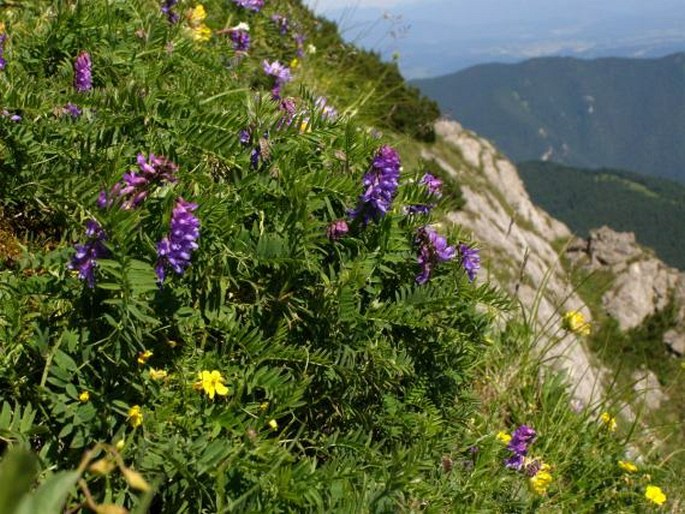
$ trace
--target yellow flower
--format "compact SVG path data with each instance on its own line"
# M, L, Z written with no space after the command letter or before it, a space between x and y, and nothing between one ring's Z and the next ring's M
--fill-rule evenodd
M553 478L550 472L550 468L548 464L543 464L538 472L532 477L529 480L530 485L534 492L539 495L544 495L552 482Z
M138 405L134 405L129 409L128 414L128 419L131 426L135 428L142 425L143 419L143 413L141 407Z
M645 498L650 501L660 506L666 502L667 498L659 486L647 485L645 492Z
M90 397L90 395L88 391L84 391L80 393L79 397L78 397L80 402L85 403L89 401Z
M4 22L0 22L0 34L3 34L5 31L5 26Z
M207 18L207 14L205 9L202 4L198 4L195 8L187 11L186 16L188 20L191 25L199 25Z
M116 442L115 447L117 451L122 451L125 445L125 439L122 438Z
M300 63L299 59L295 58L293 58L290 63L290 67L293 69L295 69L299 67Z
M143 352L139 352L137 359L138 364L143 365L145 365L150 358L152 357L153 353L151 350L146 350Z
M618 460L618 466L623 470L629 473L634 473L638 471L638 470L637 466L633 463L629 461Z
M225 385L225 381L220 372L216 370L211 371L203 370L198 375L198 381L194 383L194 388L199 391L203 391L208 395L210 399L214 398L215 394L222 396L228 395L228 389Z
M196 27L191 27L191 33L192 37L195 41L202 42L206 42L210 40L212 36L212 31L206 24L202 24Z
M600 419L605 426L606 426L609 431L613 432L616 430L617 426L616 419L607 412L605 412L601 414Z
M300 125L299 131L301 132L299 133L303 133L311 131L311 129L309 126L309 120L305 119L303 119Z
M506 445L511 441L512 437L511 435L503 431L499 431L496 436L497 440L501 442Z
M584 315L578 311L568 311L563 318L563 324L565 329L571 332L581 335L586 336L590 335L591 329L590 324L585 319Z
M265 411L269 408L269 402L267 401L260 403L260 410Z
M277 430L278 428L278 424L276 420L275 419L271 419L268 423L269 427L273 430Z
M154 368L150 368L149 372L149 376L152 380L159 381L164 380L168 375L167 371L163 370L159 370Z

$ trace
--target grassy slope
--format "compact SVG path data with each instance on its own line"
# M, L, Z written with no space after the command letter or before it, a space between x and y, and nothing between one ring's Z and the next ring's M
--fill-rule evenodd
M45 9L11 11L12 62L3 104L24 114L25 124L13 125L3 119L2 165L13 181L2 184L3 208L30 218L10 227L29 251L2 268L1 396L14 398L0 416L2 441L40 450L43 466L75 466L85 445L126 439L121 455L149 478L164 478L156 496L156 510L178 506L178 512L259 510L486 512L542 512L645 511L644 486L651 481L669 490L670 470L647 458L639 474L627 481L615 463L624 456L624 433L609 433L597 419L597 408L574 412L563 384L553 376L541 382L541 361L529 349L534 336L519 319L498 330L470 302L495 303L496 295L469 286L456 271L442 275L458 293L445 304L398 287L369 303L368 328L355 334L347 324L380 286L377 274L392 276L399 268L411 284L416 265L405 236L383 244L355 236L327 258L348 260L357 251L363 255L336 274L332 266L316 268L331 248L321 235L331 215L342 216L359 194L358 183L378 142L367 135L369 125L391 127L395 87L380 76L370 77L367 58L354 67L338 58L354 50L333 41L297 3L273 2L300 19L320 51L305 63L291 92L309 110L310 90L327 94L350 119L330 124L314 118L309 132L275 130L280 114L276 104L255 102L252 91L261 91L260 58L292 55L266 18L251 17L256 46L251 58L235 69L226 67L226 42L195 46L181 33L169 34L154 2L139 1L111 18L107 1L55 20L39 16ZM152 271L155 238L166 230L157 221L169 213L171 188L150 199L143 214L96 210L92 204L99 188L119 179L141 147L164 151L183 166L177 192L201 196L202 245L187 276L171 283L168 295L157 294ZM109 281L93 295L64 269L88 215L99 215L111 230L120 262L104 263L99 277ZM494 435L526 423L540 432L531 454L551 464L554 481L544 497L530 491L525 477L502 466L508 452ZM249 125L271 130L273 157L258 173L249 169L249 153L235 141L239 129ZM81 98L70 91L72 56L91 44L95 48L96 92ZM219 369L231 379L229 402L210 402L191 388L198 369ZM131 507L138 501L116 473L106 482L88 474L93 493ZM383 137L403 151L406 178L420 178L420 144L390 131ZM157 385L134 363L143 344L156 350L151 364L172 370L170 380ZM74 121L51 114L67 100L77 100L97 115ZM215 29L237 21L236 11L208 0L209 23ZM439 316L454 316L441 342L421 337ZM26 412L32 403L40 406L35 433L30 421L15 426L6 412ZM126 421L127 407L137 400L147 414L142 428L133 430ZM381 337L386 331L401 330L415 308L424 308L416 325L391 343ZM335 308L330 311L302 296L301 285L325 295ZM421 195L405 182L398 203L415 201ZM390 219L410 235L399 204ZM82 404L75 396L82 387L92 390L91 401ZM436 357L444 356L444 373L434 377ZM427 375L415 379L411 372L423 361ZM318 323L340 324L337 331L318 329ZM170 55L164 49L169 37L177 44ZM148 34L136 40L140 21ZM133 262L125 250L139 251ZM374 266L377 253L388 257Z
M670 181L617 170L602 169L598 170L587 170L569 167L547 162L531 161L518 164L519 173L533 201L552 215L567 224L573 232L583 237L587 236L589 230L605 224L618 231L633 231L640 243L654 249L661 259L672 266L685 270L685 226L682 222L685 217L685 187Z
M476 66L451 75L415 82L425 94L438 101L443 112L496 143L499 148L516 161L538 159L551 147L555 148L553 160L581 167L610 167L632 170L685 181L685 150L681 142L685 123L685 103L682 98L685 87L685 54L675 54L661 59L602 59L586 61L569 58L539 58L512 65L495 64Z

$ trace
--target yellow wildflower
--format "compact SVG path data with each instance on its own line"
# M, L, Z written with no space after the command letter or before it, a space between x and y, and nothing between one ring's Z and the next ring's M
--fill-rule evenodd
M134 405L129 409L128 414L128 420L132 427L136 428L142 425L143 419L143 413L141 407L138 405Z
M552 482L553 478L550 472L550 466L546 464L542 464L541 468L534 476L529 479L529 483L534 492L539 495L544 495Z
M311 128L309 126L309 120L305 119L304 118L301 122L299 129L300 133L310 132L311 130Z
M511 435L506 432L502 431L499 431L496 436L497 440L501 442L506 445L511 441L512 437Z
M618 460L618 466L623 470L629 473L634 473L638 471L638 470L637 466L633 463L629 461Z
M150 350L146 350L143 352L139 352L137 359L138 364L143 365L145 365L149 359L153 356L153 352Z
M269 408L269 402L267 401L260 403L260 410L265 411Z
M167 371L163 370L159 370L154 368L150 368L149 372L149 376L152 380L159 381L166 379L168 375Z
M591 329L590 324L586 320L583 314L578 311L568 311L563 318L563 324L565 329L571 332L581 335L586 336L590 335Z
M115 447L117 451L122 451L125 445L125 439L122 438L116 442Z
M85 403L89 401L90 397L90 395L88 391L84 391L80 393L79 397L78 397L80 402Z
M645 498L650 501L660 506L666 502L667 498L659 486L647 485L645 492Z
M293 58L290 63L290 67L293 69L299 68L300 62L298 58Z
M186 16L190 24L195 26L199 25L207 18L207 14L205 9L202 4L198 4L196 7L187 11Z
M212 31L206 24L202 24L196 27L191 27L191 34L194 40L200 42L206 42L210 40L212 36Z
M275 419L271 419L268 423L269 427L273 430L277 430L278 428L278 424L276 420Z
M0 34L3 34L5 31L5 26L4 22L1 22L0 20Z
M601 414L600 419L605 426L606 426L609 431L613 432L616 430L617 426L616 419L607 412L605 412Z
M199 391L204 391L212 400L216 394L217 395L224 396L228 394L228 389L225 385L225 381L220 372L216 370L211 371L203 370L198 375L198 381L194 383L194 388Z

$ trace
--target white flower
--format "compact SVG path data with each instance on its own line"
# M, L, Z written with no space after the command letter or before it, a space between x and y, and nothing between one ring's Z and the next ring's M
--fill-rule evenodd
M315 54L317 51L316 47L312 44L310 44L307 46L306 53L309 54Z
M248 31L249 33L250 28L248 24L246 22L242 22L232 28L232 30L239 31Z

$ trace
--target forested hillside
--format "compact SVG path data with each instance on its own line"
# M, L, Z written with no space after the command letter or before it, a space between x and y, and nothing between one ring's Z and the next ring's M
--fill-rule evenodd
M533 59L516 64L496 64L478 65L451 75L414 82L424 93L438 102L444 114L449 116L494 142L503 152L516 161L544 159L579 167L593 168L604 167L623 169L685 181L685 54L679 53L657 59L628 59L608 58L589 60L555 57Z
M685 187L675 182L624 171L607 169L589 170L570 167L547 162L530 161L517 164L519 172L533 200L551 214L568 225L577 235L586 237L591 229L607 225L615 230L635 232L638 242L655 250L658 256L670 265L685 271Z

